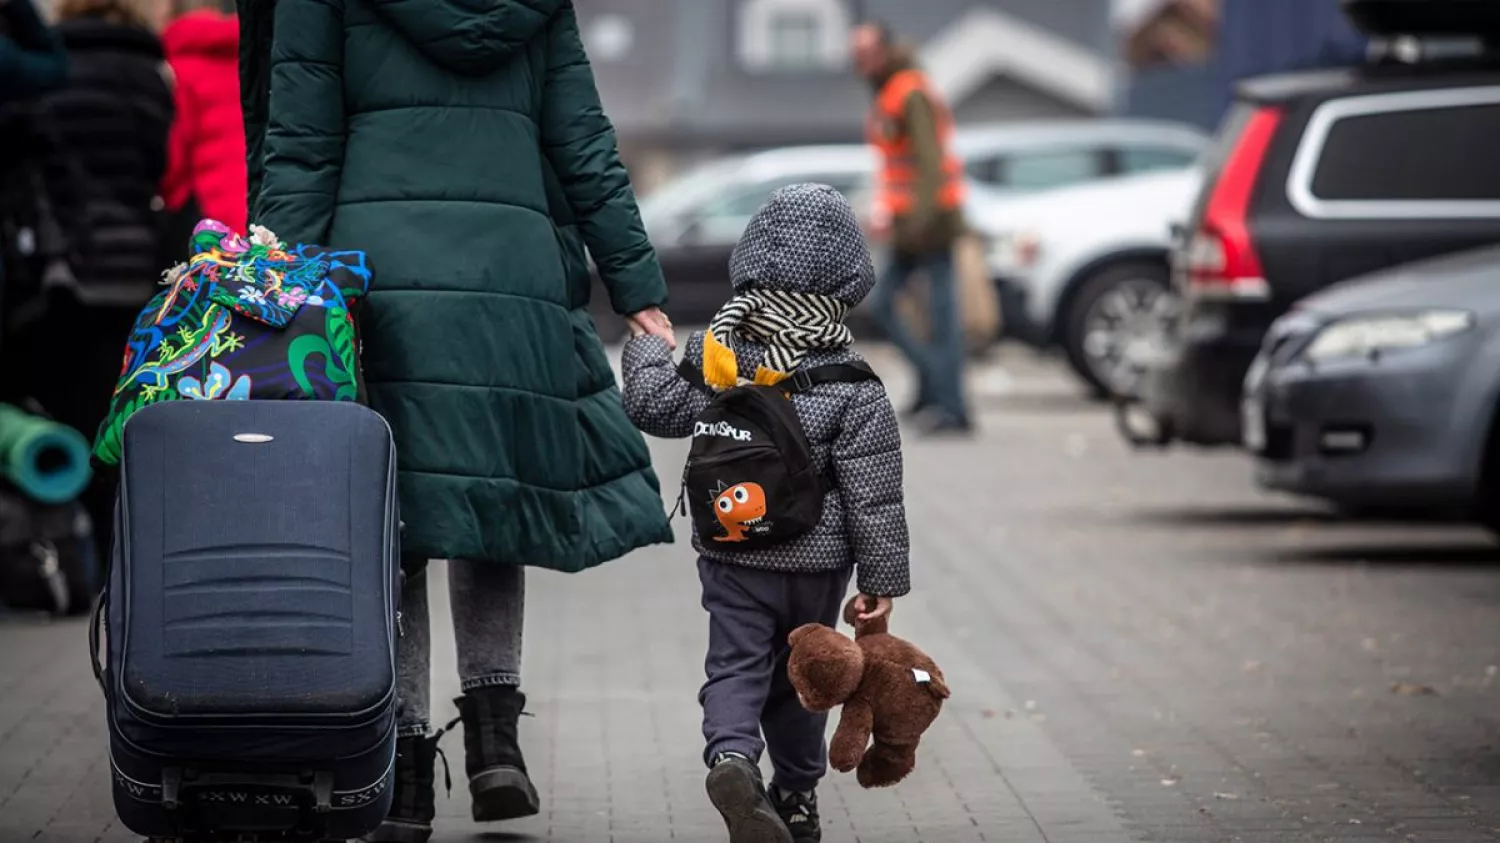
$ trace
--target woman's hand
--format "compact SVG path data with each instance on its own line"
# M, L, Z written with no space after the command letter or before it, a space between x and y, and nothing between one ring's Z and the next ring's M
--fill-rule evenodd
M634 314L627 318L633 336L648 334L660 337L666 341L670 349L675 351L677 344L670 319L658 308L652 307Z

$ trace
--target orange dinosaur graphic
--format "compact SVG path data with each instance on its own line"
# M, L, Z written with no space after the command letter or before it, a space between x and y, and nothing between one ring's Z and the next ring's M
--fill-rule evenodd
M714 502L717 517L727 534L714 540L721 542L742 542L749 538L745 530L763 521L767 510L764 489L757 483L748 482L735 485L720 492Z

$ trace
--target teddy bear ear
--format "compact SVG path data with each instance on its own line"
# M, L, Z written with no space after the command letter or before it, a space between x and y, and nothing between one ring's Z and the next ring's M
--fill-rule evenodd
M844 607L842 613L842 618L844 623L852 627L857 625L856 623L859 612L857 604L860 595L854 595L849 598Z
M883 634L888 633L888 622L886 618L880 618L862 622L858 619L861 611L857 603L859 596L855 594L845 605L843 612L843 619L844 623L854 628L856 638L865 635Z
M821 624L815 623L808 623L793 630L788 637L788 644L793 647L797 646L798 642L804 640L810 635L814 634L817 630L830 628Z

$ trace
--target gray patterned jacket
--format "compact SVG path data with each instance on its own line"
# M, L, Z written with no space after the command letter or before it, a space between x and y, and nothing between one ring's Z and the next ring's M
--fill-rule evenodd
M791 397L812 448L813 465L837 481L825 497L821 522L812 532L783 544L757 551L729 551L704 544L695 534L693 544L701 555L719 562L781 572L822 572L855 566L859 591L874 596L899 597L910 591L908 533L904 507L900 432L893 408L879 380L856 383L827 383ZM846 201L832 187L801 185L779 190L750 223L731 261L731 279L737 293L753 287L816 293L836 297L853 308L873 287L873 271L864 238ZM627 343L623 357L624 403L628 416L645 434L665 438L686 438L692 433L695 418L709 405L709 397L681 377L664 340L645 335ZM765 347L741 338L734 345L742 378L751 378L764 357ZM851 348L810 350L800 365L805 368L860 360ZM686 342L685 359L701 367L703 334L694 333Z
M908 537L903 498L901 441L895 415L883 386L877 380L858 383L828 383L791 397L812 448L814 466L821 472L832 463L836 486L826 495L821 523L811 532L790 542L761 550L727 552L693 537L694 549L715 561L784 572L820 572L856 565L859 591L870 595L896 597L909 592ZM694 420L707 406L710 398L682 378L664 340L645 335L631 340L624 349L624 401L627 414L644 433L663 438L686 438L692 433ZM861 359L853 350L811 351L801 365L806 368ZM736 347L743 376L752 376L763 350L741 340ZM701 366L702 334L696 331L686 343L686 358Z

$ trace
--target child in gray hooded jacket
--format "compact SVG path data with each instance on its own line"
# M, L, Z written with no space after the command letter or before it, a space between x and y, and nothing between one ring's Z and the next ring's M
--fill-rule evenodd
M811 532L773 547L749 551L725 549L694 534L704 607L711 617L706 683L700 693L711 799L725 817L733 843L807 843L821 839L815 789L826 770L825 715L804 710L786 676L789 632L807 622L836 626L849 581L854 572L865 619L889 614L892 599L909 592L908 537L903 500L901 443L895 412L879 380L825 383L790 397L811 446L814 468L832 479L824 499L821 521ZM866 242L850 205L836 190L822 185L799 185L778 190L753 218L730 259L734 295L714 318L708 331L693 334L686 344L686 358L714 389L784 377L798 369L859 361L843 319L873 288L874 272ZM624 402L628 416L646 434L666 438L687 438L712 398L681 375L663 338L638 334L624 347ZM768 750L775 772L769 792L762 784L758 763L762 750ZM727 358L735 383L720 383ZM704 366L705 350L719 365Z

